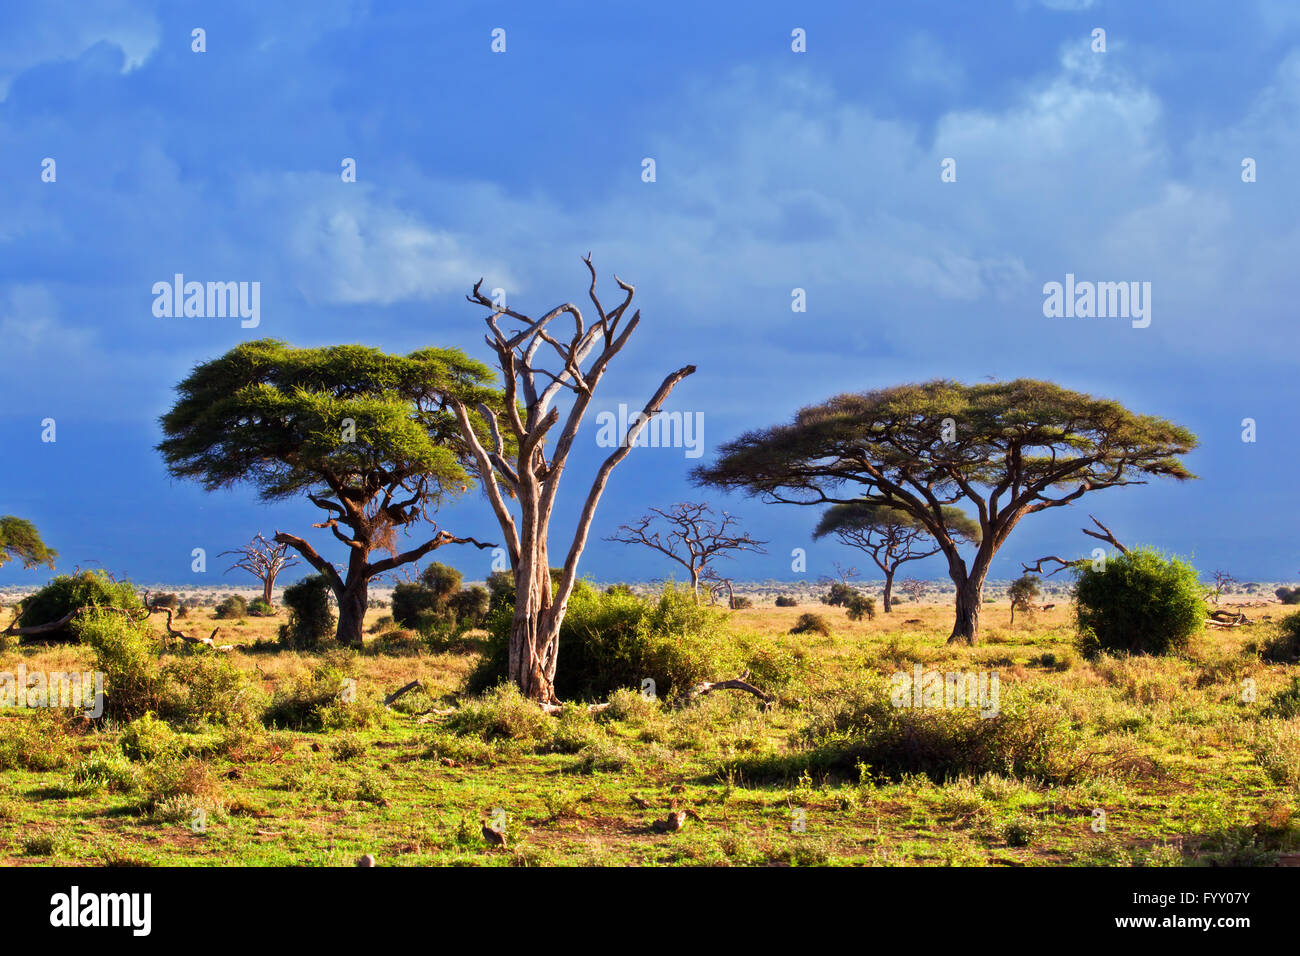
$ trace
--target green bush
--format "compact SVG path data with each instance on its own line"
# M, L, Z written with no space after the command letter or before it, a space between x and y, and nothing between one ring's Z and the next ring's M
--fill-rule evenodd
M696 603L691 592L668 585L658 598L640 598L628 592L603 593L582 581L574 588L561 629L556 694L565 699L602 700L619 688L640 688L644 679L653 679L658 696L673 697L692 685L743 665L738 649L728 638L724 610ZM485 623L490 635L487 651L469 681L469 690L475 694L507 679L508 644L513 608L499 600Z
M283 593L282 602L289 610L288 624L281 625L279 633L280 643L289 648L299 650L313 649L334 634L336 620L330 602L331 587L324 575L310 575L286 588Z
M161 705L160 645L145 623L114 612L99 610L83 615L73 623L79 640L92 647L95 655L94 670L104 673L105 717L125 722L151 711L157 713Z
M832 630L829 621L820 614L812 613L802 613L789 633L793 634L816 633L828 637L832 635Z
M864 618L873 619L875 615L875 599L856 591L849 599L846 604L848 618L854 622Z
M475 585L460 591L450 599L449 606L455 614L458 627L473 628L482 626L488 612L490 601L489 591L481 585Z
M1275 595L1284 605L1291 605L1300 604L1300 587L1290 588L1283 586L1275 590Z
M423 615L427 612L438 610L438 599L432 590L417 582L403 582L396 585L392 593L391 606L393 620L400 626L406 628L417 628Z
M847 606L852 597L858 592L847 583L840 581L832 583L827 594L823 595L820 600L824 604L831 606Z
M796 607L798 602L792 597L784 595L779 595L775 600L775 606L780 607Z
M1262 656L1265 660L1276 663L1294 663L1300 660L1300 612L1295 612L1281 619L1277 624L1277 632L1266 642L1262 651Z
M739 595L735 595L731 598L730 605L732 610L746 609L753 606L753 600L747 596Z
M356 657L346 650L327 653L311 674L299 676L289 684L276 690L263 716L266 725L275 728L303 730L349 730L362 729L382 723L383 709L377 702L361 694L354 676L356 669Z
M1076 624L1080 651L1090 657L1102 652L1138 654L1164 654L1181 652L1202 628L1206 612L1203 589L1193 566L1177 558L1167 557L1153 548L1140 548L1109 558L1101 571L1086 563L1076 568Z
M126 581L116 581L107 572L100 570L86 570L73 575L60 575L40 590L19 602L20 612L16 622L18 627L29 627L58 621L71 612L92 608L117 607L132 611L142 611L144 606L133 585ZM33 641L68 641L78 639L74 621L60 630L32 636Z
M73 752L73 742L68 730L66 715L51 709L35 709L22 716L5 718L0 736L0 771L23 770L44 772L67 765Z
M275 616L276 611L274 606L268 601L264 597L258 596L248 603L247 610L248 615L254 617L271 617Z
M248 603L244 597L236 594L224 598L217 606L214 613L215 619L242 619L248 614Z

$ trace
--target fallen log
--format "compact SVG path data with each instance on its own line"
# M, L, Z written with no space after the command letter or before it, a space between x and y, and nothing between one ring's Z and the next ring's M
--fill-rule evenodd
M683 704L688 704L700 696L719 690L738 690L753 695L761 701L763 709L767 710L775 701L775 697L766 693L748 682L749 671L747 670L739 677L734 679L719 681L703 682L688 690L678 701Z
M25 636L51 632L59 630L68 624L77 614L79 609L75 609L58 620L39 625L31 625L20 628L15 626L18 619L17 616L2 633L6 635L12 634L20 636Z
M422 687L421 681L417 679L410 682L394 692L386 696L383 703L385 707L389 707L397 700L406 694Z

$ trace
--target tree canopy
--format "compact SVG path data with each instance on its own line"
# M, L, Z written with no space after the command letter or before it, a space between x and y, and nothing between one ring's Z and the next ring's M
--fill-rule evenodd
M36 527L28 520L3 514L0 518L0 568L13 559L19 559L25 568L32 568L43 564L53 569L58 552L48 547L43 541Z
M447 399L450 394L476 407L500 408L501 396L491 387L493 371L458 350L427 348L400 357L358 344L299 349L270 338L239 345L223 356L200 365L177 387L178 402L161 420L165 439L157 446L173 476L197 480L209 491L248 481L268 501L304 495L327 514L319 524L351 549L345 578L304 539L280 531L274 540L292 546L329 581L340 601L339 639L359 643L367 580L420 557L443 544L471 541L440 532L415 549L398 554L394 533L430 516L445 498L463 493L474 482L468 467L472 455ZM389 557L372 563L368 555L377 548L389 551ZM485 427L476 415L472 427Z
M958 617L953 640L974 640L977 631L978 601L989 563L1023 515L1072 503L1084 494L1105 488L1144 483L1152 477L1193 478L1179 458L1197 446L1192 432L1159 417L1135 414L1116 401L1094 397L1043 381L1021 380L967 385L944 379L838 396L800 411L791 423L747 433L722 447L718 461L695 471L697 482L761 495L769 500L808 505L846 503L862 500L900 508L921 522L940 544L958 591ZM962 501L974 509L982 534L969 568L945 522L944 507Z

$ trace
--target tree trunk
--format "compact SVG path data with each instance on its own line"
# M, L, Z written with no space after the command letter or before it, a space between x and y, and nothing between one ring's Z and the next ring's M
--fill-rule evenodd
M954 626L947 643L952 644L966 644L973 645L978 642L979 628L979 619L982 602L983 576L969 578L958 586L956 597L956 614Z
M268 575L263 581L263 594L265 601L269 604L273 604L272 597L275 579L275 575Z
M885 582L883 594L883 609L884 613L891 613L891 599L894 574L894 570L890 569L885 572Z
M559 643L559 626L563 616L563 609L552 606L552 590L548 557L544 548L539 548L530 560L522 558L515 572L516 584L515 607L510 636L508 660L508 675L526 697L541 703L559 703L553 686Z
M364 643L363 628L368 602L368 580L362 579L348 584L342 594L336 594L339 606L339 614L336 632L336 640L344 646L361 647Z
M695 604L699 604L699 587L700 573L698 569L692 567L688 567Z

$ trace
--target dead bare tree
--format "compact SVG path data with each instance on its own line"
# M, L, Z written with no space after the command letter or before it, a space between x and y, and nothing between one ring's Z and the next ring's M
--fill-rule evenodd
M768 542L754 539L748 532L738 532L732 528L738 519L725 511L719 521L706 503L680 502L666 510L653 508L634 523L623 525L605 540L619 543L644 545L658 551L684 567L687 571L693 593L698 603L701 576L716 558L732 559L735 552L767 553L762 546ZM717 581L725 580L718 574Z
M1235 578L1227 572L1219 570L1213 571L1214 587L1210 593L1213 601L1216 605L1219 604L1222 597L1229 585L1237 583Z
M297 558L289 554L289 545L285 543L271 543L259 532L248 544L240 548L221 552L219 556L234 555L239 557L226 572L238 569L245 570L260 580L263 586L263 596L267 603L273 603L272 598L276 578L284 570L298 563Z
M600 464L588 492L567 551L560 580L553 590L549 570L549 530L559 484L583 418L612 359L620 352L641 320L639 310L629 314L635 287L614 277L625 298L607 311L596 292L597 274L589 254L583 259L590 275L589 295L595 318L589 325L578 306L568 301L535 319L493 301L481 291L481 278L467 300L488 309L486 342L496 354L503 377L505 400L501 417L483 403L464 396L447 395L503 533L515 581L515 607L509 642L508 675L528 697L543 703L557 704L554 686L560 630L595 511L613 469L627 456L645 425L657 414L676 385L696 370L690 364L668 375L641 411L633 416L616 449ZM562 419L556 398L567 391L573 396L549 461L545 449L546 436ZM566 341L548 328L563 314L573 321L573 334ZM539 366L539 352L554 351L559 360L557 372ZM486 424L490 446L481 441L475 420ZM505 501L505 494L518 501L518 519ZM521 329L504 331L502 318L521 324Z

